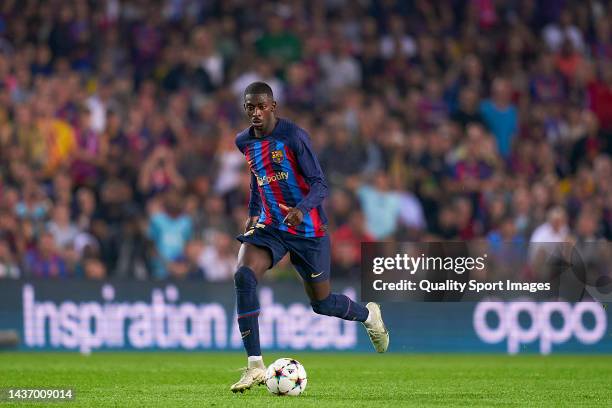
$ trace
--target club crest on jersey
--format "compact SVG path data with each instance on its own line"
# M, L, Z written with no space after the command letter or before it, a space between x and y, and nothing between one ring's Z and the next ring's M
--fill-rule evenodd
M272 160L276 163L280 163L283 161L284 157L284 155L282 150L275 150L271 152Z

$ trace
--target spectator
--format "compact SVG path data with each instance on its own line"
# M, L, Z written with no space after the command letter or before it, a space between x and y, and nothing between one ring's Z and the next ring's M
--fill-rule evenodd
M486 188L488 182L492 177L494 171L495 159L495 151L488 146L488 137L480 126L474 124L469 126L467 130L467 139L463 147L462 151L458 152L459 157L453 168L453 176L456 183L453 188L457 192L472 193L474 199L477 199L479 194Z
M582 243L591 242L595 242L598 238L598 219L597 214L593 214L593 209L589 207L585 207L580 213L577 219L576 224L576 230L575 237L577 241Z
M427 226L422 206L419 200L415 195L408 191L399 193L400 205L400 212L399 217L401 224L411 230L421 231L425 230Z
M294 109L307 110L315 108L315 93L314 78L312 78L306 65L299 62L290 64L287 70L287 74L286 105Z
M45 142L46 149L45 154L47 158L43 171L44 176L51 177L61 168L66 166L76 146L76 141L73 127L67 122L54 116L52 101L44 97L36 101L37 107L37 114L39 115L38 126L39 131L42 138Z
M200 26L195 29L192 34L192 41L194 48L194 52L200 66L205 72L210 81L212 87L216 88L223 84L224 76L224 61L223 57L215 48L215 39L208 29Z
M484 124L484 120L482 115L478 109L479 96L476 90L471 88L466 87L460 91L459 102L459 107L451 116L451 120L461 126L465 130L466 126L471 123L475 123Z
M334 273L356 276L358 275L361 258L361 243L374 241L374 237L367 232L363 213L359 210L353 210L350 215L346 223L339 227L332 236L332 261L334 265Z
M24 9L22 2L3 2L0 38L0 237L23 276L148 279L153 278L232 280L227 273L235 257L233 236L240 232L247 214L249 178L244 159L233 145L233 137L247 126L242 107L244 87L260 79L272 85L280 116L292 119L309 132L329 183L331 196L326 202L330 235L341 232L332 254L335 267L347 276L354 277L356 239L413 240L446 239L507 239L528 241L533 235L568 236L581 240L612 236L611 176L612 86L610 19L592 2L549 2L549 7L507 7L509 2L415 2L414 8L397 1L376 2L372 7L344 1L325 1L315 8L305 0L284 2L272 12L267 6L241 13L243 0L216 0L206 3L176 0L157 8L148 1L78 2L74 5L60 4L54 14L46 2L34 2ZM547 210L557 206L566 213L565 233L547 231ZM354 213L355 203L361 203L362 220ZM203 252L212 269L201 267ZM295 274L282 263L286 277Z
M506 79L500 78L496 78L492 84L492 95L491 99L482 102L480 109L486 123L489 128L495 137L500 154L504 157L508 157L511 151L512 143L515 136L518 130L518 113L516 108L511 101L511 91L510 84Z
M496 248L500 248L503 244L520 244L524 242L524 240L520 234L518 234L516 226L513 219L509 217L505 217L499 222L498 227L494 229L488 234L487 239L491 246Z
M319 63L324 78L323 79L327 91L332 94L347 87L359 85L362 79L359 65L357 60L350 54L348 45L342 42L333 42L331 52L321 55Z
M413 37L406 33L404 21L399 15L393 15L389 22L389 31L387 35L382 36L381 41L380 39L381 56L388 59L399 53L401 55L407 58L413 57L416 53L417 45Z
M218 194L223 195L237 187L241 180L244 173L244 156L235 147L235 135L231 134L231 130L226 124L219 129L222 133L218 150L216 154L218 162L219 173L214 188Z
M75 221L76 227L82 230L87 230L91 227L92 220L96 212L96 198L92 190L82 186L77 192L76 196Z
M602 64L601 71L601 75L600 79L590 84L588 88L589 103L589 107L595 114L599 122L600 128L608 133L612 130L612 62L606 62Z
M83 263L84 273L86 278L92 280L102 280L106 278L106 270L105 266L99 259L95 258L85 258Z
M18 217L22 219L28 219L36 222L41 221L47 216L49 205L49 203L42 190L39 186L30 184L24 187L22 200L15 206L15 212Z
M174 154L171 150L161 144L155 149L151 155L145 162L140 172L139 181L139 190L147 196L150 196L173 189L179 189L183 187L185 183L177 168Z
M184 213L182 199L177 191L170 191L163 197L163 204L161 208L153 208L150 213L148 235L153 240L157 252L159 265L155 271L156 278L166 278L168 273L167 268L168 263L176 260L182 256L185 246L192 236L193 228L191 217Z
M319 159L327 178L331 184L339 186L343 185L346 178L355 174L359 174L362 170L365 157L365 152L361 146L351 142L349 133L347 129L343 127L330 129L331 136L331 140L320 154Z
M69 272L65 261L61 257L57 249L53 235L48 232L42 232L39 236L37 246L26 254L24 270L26 276L38 278L65 278L69 277Z
M543 37L549 49L553 51L557 51L561 49L565 40L570 41L573 47L581 52L584 50L583 34L577 26L573 24L572 18L572 14L569 8L566 8L560 13L559 20L551 23L544 28L543 33Z
M213 282L218 281L224 281L231 280L235 271L236 259L235 245L231 237L227 234L222 232L217 232L211 242L203 247L198 258L198 265L204 273L205 280Z
M567 217L564 209L560 207L555 207L548 211L547 221L536 228L530 239L530 243L547 243L566 242L569 237L569 230L567 222Z
M251 82L262 81L268 84L271 88L273 92L275 100L281 104L284 102L285 98L284 85L274 74L274 68L269 62L263 59L260 59L253 62L254 69L248 70L240 75L231 86L232 90L240 105L242 105L244 91Z
M443 90L441 84L436 80L429 80L425 85L425 90L419 99L417 108L418 110L420 127L424 129L431 129L441 124L448 116L448 108L442 97L443 95Z
M396 193L390 190L390 182L388 176L383 172L378 172L375 177L373 185L363 185L358 189L357 194L360 200L365 215L367 231L377 240L383 240L390 237L396 232L400 211L400 198Z
M566 95L563 79L555 69L555 56L551 53L546 52L539 55L538 65L534 74L531 78L529 85L531 95L534 99L534 102L542 102L546 103L555 102L561 102Z
M76 185L86 185L91 187L95 185L100 175L102 167L106 161L107 148L106 139L102 138L99 132L95 130L92 121L92 112L87 108L81 108L78 119L78 124L75 130L76 144L73 154L71 167L72 177Z
M112 99L112 86L111 88L112 81L108 80L101 80L96 85L96 93L89 97L86 101L86 107L89 111L91 116L89 120L89 126L93 132L99 135L103 133L107 127L107 115L111 107L115 103Z
M583 59L581 53L576 50L572 42L566 39L563 44L556 58L556 64L559 71L564 76L567 81L571 83L574 79L577 70L583 63Z
M147 237L147 228L146 221L142 220L137 214L133 214L133 216L129 218L122 224L121 241L119 245L118 254L114 276L121 278L132 278L140 280L144 280L149 278L153 269L154 247L155 244Z
M47 228L48 232L53 236L56 246L60 249L65 249L73 247L76 238L80 231L76 225L70 220L70 211L68 207L64 205L58 205L54 207L51 221L48 223Z
M272 60L277 61L280 66L299 60L301 55L301 43L299 38L290 31L284 29L284 23L280 15L272 14L267 19L267 31L259 38L255 44L259 55Z
M432 230L434 240L454 240L458 239L458 223L452 206L449 204L442 207L438 213L438 218L434 228Z
M7 241L0 239L0 279L4 278L8 278L17 279L21 277L21 271L14 257Z

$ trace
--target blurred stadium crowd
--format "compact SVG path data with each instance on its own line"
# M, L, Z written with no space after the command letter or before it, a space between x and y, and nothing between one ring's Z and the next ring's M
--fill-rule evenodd
M270 83L280 106L280 116L291 118L308 130L332 189L326 204L332 238L334 276L357 276L361 241L430 239L512 241L610 240L612 236L612 6L609 1L509 0L390 1L386 0L301 0L273 1L3 0L0 4L0 277L177 279L228 280L233 276L238 244L234 239L246 221L249 181L245 160L234 145L235 134L247 125L241 106L243 88L255 79ZM285 262L271 274L278 279L292 274Z

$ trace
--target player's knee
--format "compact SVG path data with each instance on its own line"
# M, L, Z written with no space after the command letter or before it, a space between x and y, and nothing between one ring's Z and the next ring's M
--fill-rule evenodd
M328 296L326 299L313 301L311 303L312 310L317 314L326 315L330 315L333 311L333 301L331 296Z
M265 249L249 244L243 244L239 253L238 260L238 268L246 267L255 273L256 278L261 277L265 271L271 267L272 262L270 253Z
M236 288L242 289L246 289L255 288L257 284L257 280L255 275L253 271L247 267L243 266L238 268L234 275L234 281Z

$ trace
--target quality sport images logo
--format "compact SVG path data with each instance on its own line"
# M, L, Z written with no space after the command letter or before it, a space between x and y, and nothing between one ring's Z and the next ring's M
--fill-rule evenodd
M573 336L580 344L589 345L597 343L604 337L607 327L607 313L599 302L579 302L574 304L567 302L547 302L517 301L511 302L485 301L477 304L473 314L473 325L476 333L480 339L486 343L492 344L507 341L507 353L514 354L519 352L522 346L539 340L539 350L541 354L550 354L554 346L569 342Z

